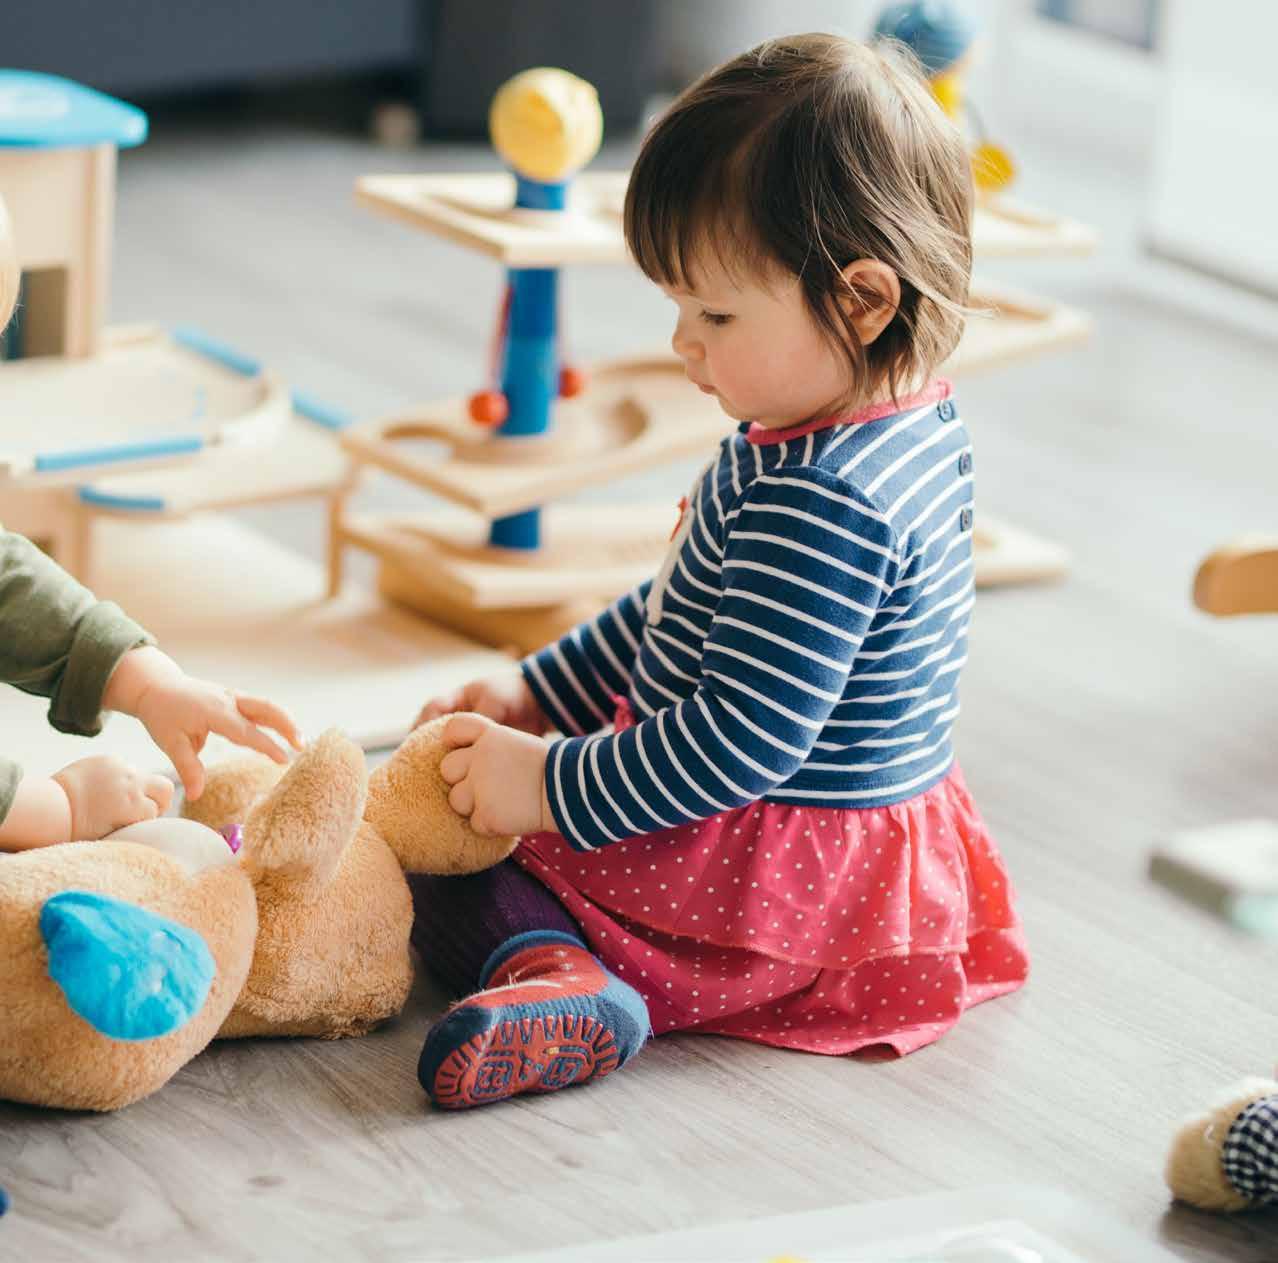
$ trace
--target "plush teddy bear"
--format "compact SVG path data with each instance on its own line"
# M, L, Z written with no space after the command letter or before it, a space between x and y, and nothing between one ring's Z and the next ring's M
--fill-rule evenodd
M1245 1080L1228 1090L1210 1110L1185 1121L1174 1138L1165 1173L1168 1186L1177 1198L1202 1209L1235 1212L1278 1203L1278 1081L1255 1078Z
M134 825L100 842L74 843L17 854L0 865L0 1009L7 1019L0 1047L0 1097L52 1107L111 1110L154 1092L215 1037L278 1035L344 1036L363 1033L400 1011L411 982L409 939L413 909L403 872L460 873L491 866L513 850L514 839L478 836L448 807L440 720L418 730L369 778L362 751L337 731L325 733L285 770L257 756L210 769L206 793L179 818Z

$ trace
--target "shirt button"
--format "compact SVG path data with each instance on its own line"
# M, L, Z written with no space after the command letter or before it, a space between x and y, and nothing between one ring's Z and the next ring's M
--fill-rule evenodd
M948 399L942 399L938 405L938 415L942 421L948 421L954 418L956 412L955 407L952 401Z
M969 507L964 507L961 512L960 519L960 525L961 531L966 532L971 529L973 522L973 510Z
M972 466L972 454L966 451L961 454L958 467L960 475L965 476L971 472Z

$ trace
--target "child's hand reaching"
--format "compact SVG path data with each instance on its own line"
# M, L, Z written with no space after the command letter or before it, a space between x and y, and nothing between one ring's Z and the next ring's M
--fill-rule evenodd
M548 731L549 725L520 668L515 666L508 670L471 682L462 687L432 699L421 710L413 727L418 727L442 715L465 711L481 714L499 724L540 736Z
M539 737L472 715L463 715L449 722L443 730L443 742L451 749L440 764L441 773L451 788L448 801L457 813L467 818L475 832L490 835L516 835L557 828L546 796L544 782L548 744Z
M286 752L257 725L273 729L297 749L302 741L293 720L283 710L266 700L242 695L187 675L170 658L152 646L129 651L121 660L110 679L103 701L104 708L132 714L142 722L155 742L171 760L182 781L187 799L196 800L204 788L204 770L198 756L211 732L216 733L241 746L252 748L281 763L288 761Z
M70 808L69 841L95 841L116 830L141 821L154 819L168 810L174 790L173 783L164 775L143 773L113 756L94 756L77 761L55 774L52 779L64 792Z

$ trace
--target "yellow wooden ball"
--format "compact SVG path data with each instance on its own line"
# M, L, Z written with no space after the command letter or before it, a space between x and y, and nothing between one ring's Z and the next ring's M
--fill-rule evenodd
M489 131L495 148L512 168L526 178L548 183L560 181L589 162L600 146L603 130L602 114L595 88L583 79L559 69L542 67L525 71L507 81L494 96L489 116Z

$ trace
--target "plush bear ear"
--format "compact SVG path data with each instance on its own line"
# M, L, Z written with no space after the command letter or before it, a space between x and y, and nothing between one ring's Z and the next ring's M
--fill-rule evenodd
M517 839L509 836L493 837L478 834L448 804L449 787L438 768L447 751L441 734L452 716L443 716L413 731L385 765L376 769L371 776L365 819L381 834L407 872L452 875L476 872L497 864L514 850Z
M256 882L266 878L278 885L318 891L331 881L363 815L367 784L366 764L362 750L337 730L328 730L300 754L273 790L254 804L245 823L241 857Z
M228 759L208 769L204 791L197 800L182 803L182 816L216 830L232 825L242 825L255 801L275 787L285 773L285 768L263 755L255 753Z

